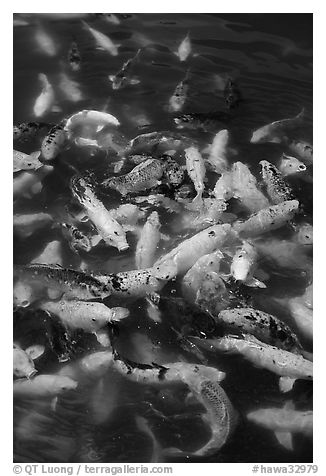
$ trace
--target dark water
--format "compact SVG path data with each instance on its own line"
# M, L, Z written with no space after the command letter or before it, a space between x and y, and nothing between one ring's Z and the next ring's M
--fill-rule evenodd
M55 123L75 112L86 108L102 110L107 104L108 111L120 119L122 132L129 140L142 132L161 130L176 130L171 115L164 109L178 82L183 78L188 67L191 71L190 94L183 112L227 111L221 91L216 90L214 75L234 77L245 98L227 126L238 153L238 159L250 165L253 173L258 177L259 161L263 159L276 163L284 149L278 144L253 145L249 143L252 131L263 124L295 115L305 106L307 121L299 139L312 140L312 14L131 14L121 16L120 25L114 25L92 15L87 20L91 26L109 35L115 43L120 43L119 55L115 57L94 49L94 41L78 19L41 19L47 31L55 40L59 49L59 54L52 59L37 49L34 36L37 25L35 16L30 16L28 25L14 27L14 123L34 120L33 104L40 91L38 73L46 73L54 88L72 39L76 40L82 55L82 67L79 73L69 73L81 86L85 99L77 104L60 99L61 113L47 113L41 120ZM162 447L175 446L189 451L199 448L209 436L208 429L191 409L182 419L167 418L175 413L183 413L183 390L169 388L162 390L132 384L112 373L105 378L102 387L95 385L82 387L80 391L60 398L55 411L51 410L48 402L15 402L14 415L15 438L14 457L16 462L143 462L150 461L152 444L149 438L136 427L135 415L145 415ZM299 435L294 436L294 452L289 452L280 446L271 432L247 422L244 416L248 411L262 407L283 405L284 396L278 391L278 378L267 371L256 369L238 357L208 357L208 364L225 370L227 376L222 385L239 414L239 424L233 436L217 454L204 460L214 462L312 462L312 442ZM181 351L169 324L178 318L166 310L162 325L157 325L146 317L144 300L139 300L129 305L132 317L121 324L118 335L120 350L127 358L145 362L161 347L167 355L182 356L190 361L196 361L194 356ZM88 153L72 147L60 157L53 173L47 177L43 191L31 199L21 199L15 203L15 213L27 213L42 211L55 214L62 206L72 200L67 183L72 171L64 164L71 163L81 170L91 168L104 172L109 160L103 151L91 158ZM70 251L58 229L45 230L25 240L16 240L14 244L14 263L27 263L41 252L46 243L55 239L62 241L64 266L78 267L81 259ZM134 268L135 237L128 235L130 249L122 255L114 248L99 247L83 257L94 271L114 272ZM281 277L274 269L268 269L270 276L268 290L252 296L260 303L271 296L280 297L302 294L308 279L297 270L290 270ZM151 42L134 70L141 84L113 91L107 77L117 71L145 42ZM15 313L14 338L26 346L44 341L44 333L33 313L23 319ZM303 215L299 220L312 222L312 188L311 183L293 178L291 182L302 205ZM290 395L299 410L309 408L312 397L311 383L300 381ZM56 372L62 365L49 350L38 362L37 367L40 373ZM182 63L173 53L189 30L194 54ZM81 356L86 349L93 350L100 348L95 340L81 335L73 359ZM212 141L213 133L191 132L186 135L196 139L204 146ZM23 418L34 409L40 415L28 423L29 438L21 432ZM36 151L37 143L25 143L18 149L27 152ZM141 114L149 126L140 129L135 118ZM152 406L163 413L165 418L147 410ZM274 235L286 238L290 231L282 230ZM162 296L170 297L171 288L167 287ZM168 223L163 223L162 231L169 233ZM161 253L170 245L161 242ZM147 337L136 340L135 332Z

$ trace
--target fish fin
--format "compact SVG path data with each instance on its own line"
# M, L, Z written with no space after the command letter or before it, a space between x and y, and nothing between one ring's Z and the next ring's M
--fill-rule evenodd
M305 107L303 107L301 111L300 111L296 117L298 119L302 119L300 120L304 119L305 115Z
M211 150L211 147L213 146L209 145L203 149L202 150L201 152L207 154L209 154Z
M38 159L41 154L41 151L34 151L36 152L32 152L30 155L30 157L34 159Z
M160 239L164 241L168 241L172 238L171 237L165 234L161 233L160 234Z
M292 390L294 384L296 379L295 379L288 377L284 376L279 378L279 388L282 393L286 393Z
M95 333L96 338L100 345L101 345L104 347L110 347L110 339L108 334L107 331L103 330L100 330Z
M198 400L192 392L191 391L186 395L185 400L185 404L187 405L191 405L198 404Z
M130 85L135 85L140 84L141 81L139 79L135 78L130 78L128 82Z
M157 305L152 302L150 298L147 297L146 299L147 303L146 313L149 318L156 323L160 323L162 322L161 315L160 311Z
M111 82L114 82L116 78L116 76L114 75L109 75L108 77Z
M102 46L98 46L94 49L101 51L106 51L105 48L101 47Z
M293 451L293 447L292 434L289 432L274 432L275 435L280 444L290 451Z
M45 347L41 345L33 345L24 350L29 356L32 360L36 360L37 359L44 353L45 349Z
M51 407L52 411L54 411L55 412L57 408L58 398L57 396L53 398L51 402Z
M100 132L104 127L104 125L98 125L96 129L96 133Z
M274 137L268 141L271 143L275 143L280 144L282 141L282 139L278 137Z
M263 282L253 277L251 278L246 278L248 279L244 281L244 284L249 287L267 288L265 287L267 287Z

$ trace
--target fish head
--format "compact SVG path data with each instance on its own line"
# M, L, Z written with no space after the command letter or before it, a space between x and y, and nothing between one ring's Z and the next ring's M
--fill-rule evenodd
M21 378L30 378L34 376L37 372L35 368L32 360L26 352L18 347L14 347L13 352L13 372L16 377Z
M153 275L158 279L165 280L167 281L172 279L177 275L178 269L176 262L172 259L169 259L164 262L158 265L153 267Z
M264 142L269 140L269 130L267 126L264 126L254 131L250 140L251 143L257 143Z
M128 317L130 315L130 311L128 309L121 307L114 307L116 308L111 308L113 315L111 319L115 321L119 321L124 319Z
M305 164L294 157L283 154L280 164L279 168L283 175L289 175L305 171L306 170L306 166Z

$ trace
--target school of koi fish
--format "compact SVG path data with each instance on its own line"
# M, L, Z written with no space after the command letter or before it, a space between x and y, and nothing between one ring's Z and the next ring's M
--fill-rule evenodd
M246 132L246 155L262 147L261 159L253 166L240 151L232 121L246 102L246 92L232 75L219 75L216 85L225 108L203 112L192 112L189 107L193 74L191 60L201 55L188 30L169 56L183 68L183 76L172 91L161 113L169 118L172 127L161 129L144 113L124 108L121 115L107 103L96 107L83 88L82 77L84 54L76 35L64 52L50 35L47 16L14 15L14 27L28 28L39 54L61 64L55 81L44 70L38 73L38 92L29 115L13 126L14 238L15 246L13 300L14 310L13 377L15 462L100 462L123 461L124 448L135 445L135 453L145 444L150 449L139 458L144 462L233 461L219 455L249 427L256 427L261 439L283 448L285 460L297 446L311 445L313 430L312 392L313 358L312 217L302 198L302 188L312 190L313 147L304 132L307 127L307 110L300 104L292 117L281 117ZM134 73L148 55L155 61L155 45L139 33L129 53L120 53L123 47L109 33L124 22L124 14L52 14L58 22L73 18L96 54L103 56L103 62L124 55L118 72L106 75L108 94L131 94L142 86L142 76ZM288 279L293 281L297 291L277 296L273 289ZM130 134L124 124L128 115L138 133ZM272 389L261 399L262 381ZM63 104L66 100L74 110L67 114ZM29 448L37 446L36 457L29 456ZM248 368L249 376L244 388L241 383ZM98 442L106 438L105 451ZM237 395L246 402L237 405Z

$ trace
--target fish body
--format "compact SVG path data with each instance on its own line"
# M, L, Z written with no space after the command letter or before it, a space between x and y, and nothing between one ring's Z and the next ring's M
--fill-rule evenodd
M43 186L42 181L48 174L52 172L54 168L51 166L44 165L44 166L33 172L27 171L23 171L18 174L14 177L13 184L13 196L14 200L18 199L18 198L23 196L27 197L31 197L32 195L37 194L41 191Z
M313 410L303 411L295 410L294 405L290 402L286 402L283 408L263 408L247 413L247 419L252 422L267 429L274 431L276 437L280 444L290 451L293 450L292 433L299 433L312 438L313 434Z
M218 132L215 136L211 145L206 149L209 153L207 160L213 171L220 174L224 173L228 168L227 151L227 147L229 140L229 134L228 130L224 129Z
M65 146L67 142L67 134L64 128L64 123L60 123L52 127L49 132L45 137L42 142L41 149L42 154L42 158L46 161L50 161L55 159Z
M144 297L148 294L159 291L163 288L165 282L173 277L174 267L169 271L168 266L165 265L164 272L158 273L154 267L152 268L122 272L115 274L98 274L94 275L98 280L111 288L112 296L117 297L124 297L122 296L133 298Z
M225 87L223 92L224 96L224 99L229 109L233 109L239 106L239 102L240 103L242 99L240 91L235 83L232 79L228 78L226 82Z
M40 255L33 259L31 263L33 263L50 264L48 265L55 264L62 265L63 260L62 259L62 252L61 248L62 248L60 241L56 240L53 241L48 243L45 247Z
M51 125L47 123L41 122L30 122L26 123L19 123L18 125L14 125L13 128L13 140L26 140L31 138L38 134L38 133L44 129L47 130L51 127Z
M246 165L241 162L235 162L232 167L232 184L233 196L239 200L243 206L251 212L251 213L255 213L269 206L269 201L257 186L257 181Z
M20 379L15 381L13 385L13 395L17 398L28 399L50 397L55 397L67 391L74 390L77 388L77 382L68 377L56 375L38 375L31 379Z
M170 97L168 107L169 112L180 112L183 108L187 99L188 92L189 88L189 72L187 71L185 78L181 81L180 81L176 87L172 96Z
M93 277L84 273L75 270L54 265L32 264L28 265L16 266L14 270L14 275L23 281L31 284L35 283L41 286L60 291L65 295L65 298L77 299L81 300L100 299L107 297L111 294L111 289Z
M213 190L214 197L218 200L227 201L232 198L235 192L234 193L233 186L233 180L232 173L233 172L230 171L222 173L222 174L217 180Z
M306 165L302 162L297 159L297 158L287 155L283 153L278 166L279 171L281 172L284 177L306 171Z
M135 259L137 269L143 269L150 268L154 263L155 259L155 255L160 238L160 224L158 212L154 211L150 215L145 223L136 246Z
M22 170L36 170L43 166L43 163L38 160L39 155L40 157L41 152L39 151L34 152L30 154L26 154L22 152L14 150L13 151L13 171L14 173Z
M59 73L59 81L58 86L61 91L66 99L72 102L76 103L81 101L84 100L84 97L78 82L71 79L66 73L62 71L62 72Z
M289 147L290 151L298 155L300 159L304 160L305 161L310 164L314 163L313 162L313 146L309 143L305 141L301 141L295 140L288 144L288 149Z
M114 75L109 75L109 79L112 83L112 89L116 90L124 87L128 85L132 85L139 84L140 81L130 76L130 73L136 62L137 61L141 51L139 48L134 56L126 61L123 65L121 69Z
M55 96L53 88L49 81L47 77L44 73L40 73L38 76L39 81L41 82L42 88L41 94L37 98L33 107L34 116L38 117L42 116L51 109L53 105L55 100Z
M99 49L106 51L109 53L113 56L117 56L118 54L118 49L119 45L114 44L110 38L97 30L89 26L86 22L82 20L82 22L85 27L91 34L95 40L97 44Z
M204 161L198 149L194 147L190 147L185 150L186 164L186 168L189 176L194 184L197 195L192 202L195 204L202 202L202 196L204 189L204 181L206 174L206 170L205 166Z
M70 329L82 329L86 332L95 333L104 327L110 322L114 321L118 321L128 316L130 312L126 309L120 308L109 308L102 303L92 302L59 300L61 301L45 302L41 303L40 308L58 316L65 326Z
M245 241L240 249L236 253L233 258L230 268L231 275L233 276L235 280L244 282L253 275L253 268L255 267L257 259L257 254L254 247L249 242Z
M256 143L273 142L280 143L287 140L287 134L297 127L302 125L305 112L303 108L300 113L296 116L292 118L276 121L266 125L254 131L250 141L252 143Z
M259 162L261 166L262 170L261 172L264 183L265 181L268 196L273 204L278 204L285 201L294 199L294 197L290 187L284 180L281 172L277 168L276 166L265 160Z
M301 349L300 343L297 337L289 327L278 318L262 311L247 307L245 308L236 308L223 310L214 318L215 322L223 324L227 328L229 332L236 331L251 334L263 342L294 353L300 353Z
M191 339L199 346L211 351L218 350L232 354L236 354L240 355L257 367L266 369L282 377L289 377L292 379L298 379L313 380L313 366L312 362L299 355L262 342L254 337L246 334L243 339L238 338L231 336L225 336L221 338L204 340L196 338Z
M233 237L230 224L224 224L222 225L213 225L187 239L182 242L168 253L164 255L154 263L153 267L159 267L164 264L173 263L177 275L185 274L196 262L201 256L208 254L222 247L227 240L231 240Z
M40 24L39 25L36 30L35 35L35 40L37 44L41 51L45 53L48 56L52 57L56 56L57 52L57 46L53 39L52 39Z
M178 48L177 52L174 53L179 57L179 58L181 62L186 61L191 52L191 41L188 33L184 39L183 39Z
M158 183L163 174L163 167L160 161L156 159L149 159L138 165L131 171L128 174L117 177L110 178L102 184L116 190L121 194L126 195L129 193L135 193L155 187Z
M200 113L192 113L179 115L174 118L174 121L178 129L191 129L195 130L202 129L205 131L209 131L216 130L216 128L221 126L230 121L230 114L220 111L214 111L216 112Z
M287 302L287 305L290 311L291 315L295 322L299 330L304 337L312 341L313 339L313 313L312 309L307 306L303 297L299 295L299 297L290 298Z
M119 251L123 251L129 248L126 238L126 235L122 227L110 214L103 204L97 197L93 189L93 184L85 178L78 176L74 176L71 180L71 188L74 195L85 210L89 218L95 226L99 234L107 245L116 247Z
M233 229L242 237L253 237L279 228L283 226L292 219L298 210L299 204L298 200L291 200L289 201L285 201L261 210L251 216L250 218L243 222L237 221L232 224Z
M78 47L77 42L73 41L70 46L70 48L68 52L68 62L72 71L79 71L81 66L81 56Z
M51 224L53 220L51 215L44 213L36 213L34 214L20 214L14 215L13 220L13 225L14 235L18 236L21 238L27 238L30 236L36 231Z

